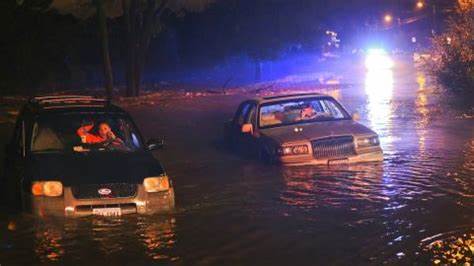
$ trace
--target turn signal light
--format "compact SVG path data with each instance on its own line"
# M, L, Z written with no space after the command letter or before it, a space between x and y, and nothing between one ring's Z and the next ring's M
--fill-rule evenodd
M33 182L31 190L33 195L38 196L43 196L54 197L61 196L63 193L63 186L61 182L57 181L36 181L38 182Z
M143 184L144 187L146 192L157 192L166 191L170 188L169 179L167 176L161 176L159 177L149 177L144 179Z
M43 195L43 187L42 182L34 182L32 185L32 194L36 196L40 196Z

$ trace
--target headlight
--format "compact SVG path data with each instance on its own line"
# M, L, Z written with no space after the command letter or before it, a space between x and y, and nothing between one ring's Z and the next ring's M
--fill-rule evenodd
M166 191L170 188L169 180L167 176L161 176L159 177L149 177L144 179L143 184L144 187L146 192L155 192Z
M293 145L291 146L285 146L278 149L278 153L280 156L293 155L309 154L309 149L307 145Z
M45 196L54 197L61 196L63 193L63 186L61 182L57 181L35 181L37 182L33 182L31 189L32 194L36 196Z
M376 146L377 146L380 144L379 141L378 136L370 136L372 137L368 137L358 138L357 141L357 146L361 148Z

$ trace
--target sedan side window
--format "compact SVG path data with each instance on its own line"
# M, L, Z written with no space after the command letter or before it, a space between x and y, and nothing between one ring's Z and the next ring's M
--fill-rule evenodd
M239 108L239 112L236 118L236 124L240 126L246 123L248 116L249 111L251 106L249 103L245 103Z
M256 126L256 106L255 104L251 104L249 108L248 115L245 120L247 123L251 123L255 128Z

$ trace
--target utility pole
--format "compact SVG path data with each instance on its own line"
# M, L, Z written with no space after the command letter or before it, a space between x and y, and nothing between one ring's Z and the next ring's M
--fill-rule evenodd
M431 2L432 10L432 35L434 35L438 32L437 23L437 11L436 0L432 0Z

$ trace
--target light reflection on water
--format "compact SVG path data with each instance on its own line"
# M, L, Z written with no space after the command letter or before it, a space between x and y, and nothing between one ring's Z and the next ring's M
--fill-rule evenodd
M348 166L328 167L293 167L283 169L283 176L285 184L285 189L281 194L280 199L287 204L291 206L295 206L302 209L324 207L346 207L354 203L360 204L360 201L369 203L385 201L389 199L389 194L382 185L383 167L379 162L374 164L364 164Z
M431 91L426 88L426 78L424 72L416 72L416 81L418 85L417 94L415 102L415 107L418 114L419 118L416 123L416 131L418 135L418 140L420 152L423 152L425 149L427 133L427 128L429 121L430 110L428 107L428 95Z
M35 252L38 259L43 262L48 261L57 261L63 257L65 253L65 250L63 246L63 231L55 227L37 227L35 235L36 240L35 243Z
M72 261L82 259L84 248L89 249L88 255L92 257L115 257L119 260L128 253L144 253L150 260L166 262L179 260L173 251L177 238L175 231L176 222L174 217L153 216L149 217L134 216L121 218L106 217L90 217L82 219L40 219L33 218L34 224L34 249L37 259L42 262L53 262L67 259Z
M153 221L151 224L149 219L145 219L141 216L138 220L138 226L136 234L138 235L142 243L145 248L146 253L151 259L161 261L175 261L180 258L177 256L173 256L171 250L173 249L176 243L177 239L176 232L175 233L176 222L175 218L164 219Z
M392 142L392 136L391 132L392 126L392 101L394 85L393 69L377 69L375 70L368 70L366 74L365 83L365 92L367 99L368 120L369 120L371 128L380 135L380 140L383 148Z
M176 180L178 210L176 215L147 217L132 216L113 219L94 217L61 221L33 222L21 216L18 223L9 222L2 225L0 260L20 264L33 264L25 258L34 253L34 261L70 264L83 264L90 260L92 264L120 264L132 260L134 264L167 263L175 261L183 264L198 262L218 265L267 264L312 264L317 261L339 264L412 264L427 246L445 236L467 239L473 229L474 126L467 120L453 121L445 106L441 106L428 80L422 73L413 71L410 84L399 87L399 79L392 70L366 72L365 85L347 90L337 88L323 91L362 111L362 120L379 134L386 158L380 163L320 167L297 167L287 168L271 167L236 157L225 151L214 149L210 143L221 134L219 120L228 118L212 109L200 114L198 108L194 108L195 116L189 116L191 105L184 105L187 121L165 120L173 145L162 157L178 163L165 165ZM205 134L173 131L186 123L195 124L197 116ZM150 108L140 114L145 122L155 119L159 125L167 116ZM190 144L199 143L209 149L189 150ZM179 116L180 105L176 105L169 117ZM205 99L210 106L220 106L210 97ZM149 132L156 132L153 124L147 123ZM450 241L445 241L445 249L449 248ZM439 235L431 241L421 241Z

